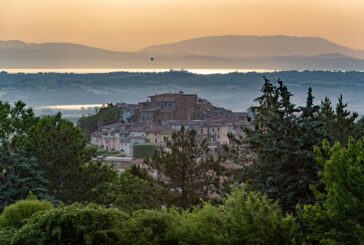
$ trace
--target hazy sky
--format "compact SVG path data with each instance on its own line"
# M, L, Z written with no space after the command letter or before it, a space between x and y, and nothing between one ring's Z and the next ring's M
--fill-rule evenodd
M233 34L246 35L272 35L281 34L303 36L319 36L356 49L364 49L364 0L0 0L0 40L11 40L16 39L31 42L72 42L79 43L116 50L136 50L152 44L166 43L200 36Z

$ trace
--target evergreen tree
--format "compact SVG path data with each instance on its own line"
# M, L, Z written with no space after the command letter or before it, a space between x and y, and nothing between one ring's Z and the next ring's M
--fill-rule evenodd
M257 106L253 106L249 109L254 113L255 117L255 127L260 128L264 127L264 119L269 115L270 115L272 108L276 105L277 101L276 87L272 85L271 81L265 77L263 77L265 81L264 82L262 89L261 88L262 95L254 100L254 102L258 102L260 104Z
M81 187L75 188L74 184L79 183L79 180L85 177L76 174L86 171L79 171L82 165L90 160L95 150L91 148L87 147L86 140L80 129L74 126L72 122L62 118L61 113L51 116L46 116L41 118L28 129L28 133L21 143L18 147L24 150L28 155L36 158L48 181L48 190L60 201L68 202L67 196L72 195L72 192Z
M337 141L342 144L346 145L349 137L351 136L359 140L364 134L362 124L357 124L356 121L358 114L355 112L352 113L346 109L348 105L345 102L344 104L342 94L338 99L335 110L332 108L330 98L325 97L324 101L321 102L321 106L319 116L324 126L325 136L323 137L333 143Z
M152 157L146 160L146 164L153 170L157 171L158 178L158 182L161 186L165 187L167 203L185 208L187 208L199 203L201 199L208 199L211 194L215 191L219 183L219 176L221 169L219 159L217 160L210 154L207 141L205 140L200 144L197 143L195 137L197 133L193 130L186 130L183 128L172 136L172 141L168 143L169 150L163 149L158 149Z
M7 142L3 142L0 148L0 211L6 206L15 202L18 200L26 198L30 192L42 199L51 199L47 194L47 190L46 188L47 182L39 168L35 159L27 157L23 152L13 152Z
M308 229L307 238L308 242L315 244L362 244L364 240L364 217L363 219L364 208L364 140L355 141L351 138L346 148L337 142L332 147L328 141L324 141L322 148L316 150L319 164L324 168L320 175L325 188L323 192L316 191L317 201L315 205L305 205L303 219L307 224Z
M252 189L267 193L269 197L279 200L282 207L285 211L294 212L297 203L308 203L313 201L313 194L310 190L310 185L318 183L317 173L318 169L313 152L313 146L322 140L321 131L322 125L318 119L318 107L314 105L313 100L312 89L308 90L306 106L298 108L292 103L290 99L292 95L284 83L278 79L278 87L276 87L274 97L276 100L269 112L260 119L260 125L256 125L255 130L251 130L247 135L246 141L256 155L255 161L244 169L242 177L242 181L248 183Z

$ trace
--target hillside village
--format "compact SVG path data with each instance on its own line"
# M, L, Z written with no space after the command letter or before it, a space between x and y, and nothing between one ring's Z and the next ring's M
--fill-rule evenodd
M224 145L232 144L229 134L245 137L243 128L252 126L252 115L246 112L233 112L224 108L215 106L210 102L205 99L199 98L197 94L186 94L181 91L177 93L167 93L150 96L148 100L137 104L118 103L117 106L120 111L120 121L109 125L103 125L99 122L98 131L91 133L91 144L105 151L112 152L118 152L126 158L143 158L146 152L151 151L157 147L167 147L167 143L171 138L173 133L182 128L195 130L197 134L196 137L197 142L208 141L211 152L217 155Z

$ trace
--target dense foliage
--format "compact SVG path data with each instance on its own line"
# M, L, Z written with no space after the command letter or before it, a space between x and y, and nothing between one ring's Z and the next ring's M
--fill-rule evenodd
M90 160L95 150L86 146L86 139L79 128L75 127L70 121L63 119L60 113L53 116L45 116L37 120L37 122L30 126L26 136L18 147L28 154L36 158L48 181L48 189L56 198L67 203L68 196L73 194L75 184L81 177L77 174L82 164Z
M103 106L101 108L97 109L95 114L81 117L78 121L78 124L81 129L87 137L89 137L91 133L97 131L99 126L100 125L105 124L105 125L118 122L120 119L120 111L117 107L117 106L111 104L107 104L109 105Z
M219 186L220 177L222 168L219 159L215 160L209 151L207 140L205 140L199 144L195 139L196 133L194 130L185 130L182 126L181 130L172 135L172 140L167 143L170 150L158 149L151 158L146 158L146 164L157 172L157 183L164 187L168 204L186 208L190 207L197 204L202 200L207 198L216 191Z
M275 85L265 78L261 96L256 99L257 104L250 109L254 115L253 128L246 129L246 138L235 139L235 145L228 149L228 156L244 166L231 172L221 167L222 157L213 157L205 140L198 144L196 137L196 132L182 129L174 134L166 149L158 149L145 159L145 165L135 166L123 172L116 172L111 165L98 163L92 160L95 149L88 147L86 138L79 127L66 120L59 114L51 116L36 117L31 109L21 102L11 105L6 102L0 102L0 217L0 244L207 244L300 244L304 242L311 244L360 244L364 242L363 216L364 208L364 138L364 118L358 120L358 114L349 112L341 95L334 108L327 96L319 105L315 105L312 89L308 89L305 106L297 106L291 102L292 94L281 80ZM120 114L116 106L108 105L93 116L83 118L84 132L93 131L103 116L113 122L119 120ZM243 187L225 186L232 181Z
M36 119L33 112L31 108L26 108L26 104L20 101L16 102L13 106L7 102L0 101L0 141L16 142L22 139L26 134L29 127L34 124Z
M15 203L10 205L5 208L3 212L0 216L0 228L13 228L18 229L27 223L30 217L37 212L42 211L48 210L53 208L53 204L47 201L42 201L35 198L29 198L29 197L25 200L20 200Z
M321 150L317 147L318 157L318 161L323 167L321 174L322 181L325 187L324 192L317 192L316 197L318 201L316 205L309 205L305 207L303 219L307 222L308 227L307 238L309 242L319 242L325 244L341 243L344 244L361 244L364 240L364 220L363 216L364 210L364 139L357 141L350 139L347 147L342 146L339 142L331 146L325 141Z
M129 212L140 209L151 208L157 208L162 205L163 197L161 187L152 181L147 179L140 178L132 174L132 170L128 170L113 179L112 181L108 181L101 184L91 191L89 200L96 203L111 207L116 207L124 211Z
M190 212L176 209L154 210L138 210L129 215L115 209L92 205L84 206L74 205L41 211L31 216L27 223L18 230L12 231L12 235L8 236L8 244L148 244L268 244L292 244L299 243L301 235L293 217L284 215L280 210L278 204L267 199L266 196L246 191L240 188L235 190L224 202L222 206L214 206L207 203L200 207L194 209Z
M0 146L0 210L4 210L4 207L20 199L26 198L30 192L42 198L51 199L47 194L47 181L44 177L42 171L41 172L35 159L25 156L23 152L13 152L8 143L4 142Z
M247 130L247 139L236 141L246 148L248 144L255 157L253 164L246 166L242 174L242 181L248 183L252 189L266 193L272 198L279 200L284 211L294 212L297 204L305 204L314 202L314 195L310 188L311 185L319 185L320 181L317 175L320 168L315 159L314 146L319 144L328 137L331 141L339 141L345 144L349 135L361 136L359 126L354 122L357 115L346 110L341 95L335 111L332 109L330 100L326 98L320 106L314 105L314 99L311 88L309 88L305 107L298 107L291 102L292 95L282 81L278 79L278 85L274 86L269 80L265 79L261 96L256 99L258 105L251 108L255 115L254 130Z
M53 209L35 214L31 218L27 224L23 226L20 230L16 232L10 244L28 245L41 244L106 244L120 244L120 234L118 232L117 228L121 226L126 216L124 213L116 209L106 209L97 205L82 206L75 204L70 206Z

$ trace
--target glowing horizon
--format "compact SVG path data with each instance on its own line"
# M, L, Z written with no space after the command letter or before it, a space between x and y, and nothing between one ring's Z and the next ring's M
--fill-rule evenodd
M223 35L273 35L312 36L321 37L345 46L356 49L364 49L364 32L362 26L364 22L364 0L349 0L345 1L333 0L324 0L318 1L310 0L302 1L280 0L176 0L79 0L75 1L67 0L58 1L50 0L0 0L0 40L20 40L28 42L66 42L83 44L95 47L117 50L134 51L152 45L174 42L197 37Z

